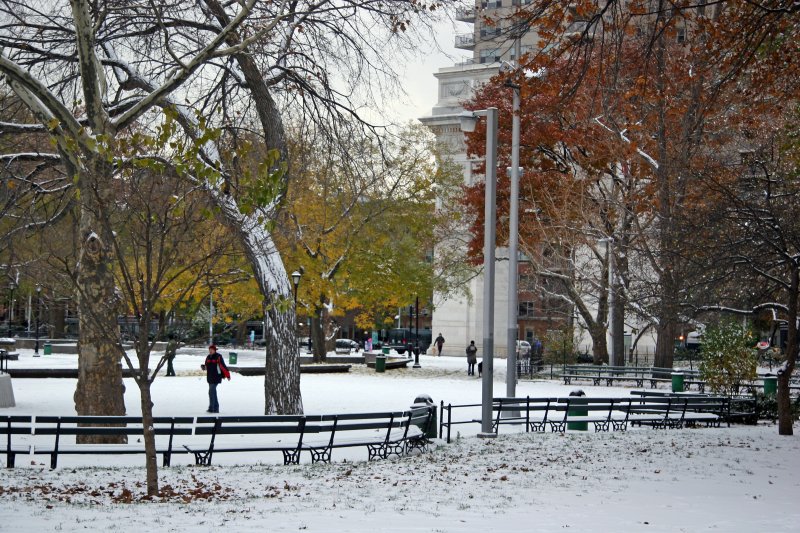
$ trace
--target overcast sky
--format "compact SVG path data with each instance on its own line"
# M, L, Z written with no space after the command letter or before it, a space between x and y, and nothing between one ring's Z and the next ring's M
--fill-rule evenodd
M436 40L438 44L438 51L435 47L425 53L421 54L419 60L410 62L405 65L405 73L403 84L407 93L407 102L396 102L390 106L394 111L396 118L403 122L430 115L433 107L437 101L438 84L434 75L440 68L451 66L472 56L471 52L454 48L455 37L457 33L466 33L472 31L472 25L448 20L439 23L436 27Z

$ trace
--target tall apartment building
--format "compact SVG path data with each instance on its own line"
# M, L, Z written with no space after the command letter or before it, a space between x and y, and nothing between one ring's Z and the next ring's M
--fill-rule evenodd
M484 179L483 175L473 172L473 160L469 159L458 117L463 110L462 103L471 98L475 90L499 72L501 61L515 61L514 31L509 21L504 20L513 9L529 0L496 0L489 2L477 2L475 7L459 10L456 19L473 25L473 32L455 36L455 48L472 51L470 60L440 70L434 75L438 80L438 100L430 116L419 119L437 135L438 140L448 146L454 162L462 165L465 185L472 185ZM512 320L518 321L518 339L542 338L547 330L562 325L564 318L563 308L557 315L550 313L550 307L530 289L534 284L526 275L526 258L521 257L518 278L518 311L515 316L508 317L509 286L508 249L498 242L495 278L494 333L495 355L505 356L507 332ZM480 347L483 333L483 277L479 276L470 282L471 300L459 298L448 298L435 294L432 327L434 336L441 332L446 339L444 350L447 355L463 355L467 345L473 339ZM537 37L534 31L519 35L521 54L537 44ZM454 236L453 241L442 243L433 253L446 254L456 246L463 246L463 236Z

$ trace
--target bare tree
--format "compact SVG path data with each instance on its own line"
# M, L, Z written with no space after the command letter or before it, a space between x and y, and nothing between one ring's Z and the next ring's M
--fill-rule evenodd
M124 414L119 356L113 340L104 335L115 326L117 308L114 283L113 228L97 215L114 202L114 181L124 152L128 158L151 157L149 153L130 153L119 148L125 141L136 147L135 131L150 131L171 113L182 129L162 141L167 145L182 137L194 141L192 165L177 174L205 192L223 220L242 243L264 297L265 333L270 351L265 371L265 412L294 413L302 411L293 309L279 303L291 299L291 286L267 226L275 218L290 172L272 174L280 178L268 184L238 180L218 141L228 139L232 145L255 128L261 142L277 155L264 162L274 170L285 164L286 154L282 114L289 110L297 120L310 120L335 133L340 118L357 114L356 87L370 76L392 79L386 50L410 43L403 35L412 17L424 15L429 6L410 1L339 3L329 2L259 2L255 0L145 3L77 0L24 2L5 0L0 3L3 48L0 69L11 89L30 111L36 122L6 123L0 127L7 133L23 131L53 139L54 151L38 155L40 161L58 159L80 212L80 238L77 276L80 314L80 371L75 405L80 414ZM106 323L86 319L90 316L105 317Z

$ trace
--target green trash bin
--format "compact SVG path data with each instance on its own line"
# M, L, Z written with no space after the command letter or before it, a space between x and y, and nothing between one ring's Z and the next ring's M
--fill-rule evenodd
M375 366L376 372L385 372L386 366L386 356L382 355L377 355L375 359Z
M672 382L672 392L684 392L684 374L681 372L674 372L671 374Z
M382 349L382 353L385 355L388 355L390 351L391 350L387 347L383 347Z
M238 358L238 353L236 352L230 352L229 355L229 364L237 364Z
M770 395L775 396L777 393L777 376L766 374L763 379L764 387L763 385L765 395Z
M585 400L583 403L580 397L585 397L585 393L581 390L576 390L569 393L570 401L568 411L568 416L588 416L588 407L581 407L582 403L585 405ZM567 422L567 430L588 431L588 422Z
M43 347L44 349L43 351L44 355L52 355L52 345L48 343L45 343Z

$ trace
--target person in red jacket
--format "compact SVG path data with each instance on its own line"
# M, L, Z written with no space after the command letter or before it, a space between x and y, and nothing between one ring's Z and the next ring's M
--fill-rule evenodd
M209 352L201 369L205 370L207 374L207 381L209 385L209 406L207 412L212 413L219 413L219 406L217 392L217 387L221 382L223 377L230 380L230 373L221 355L217 353L217 347L213 344L209 346Z

